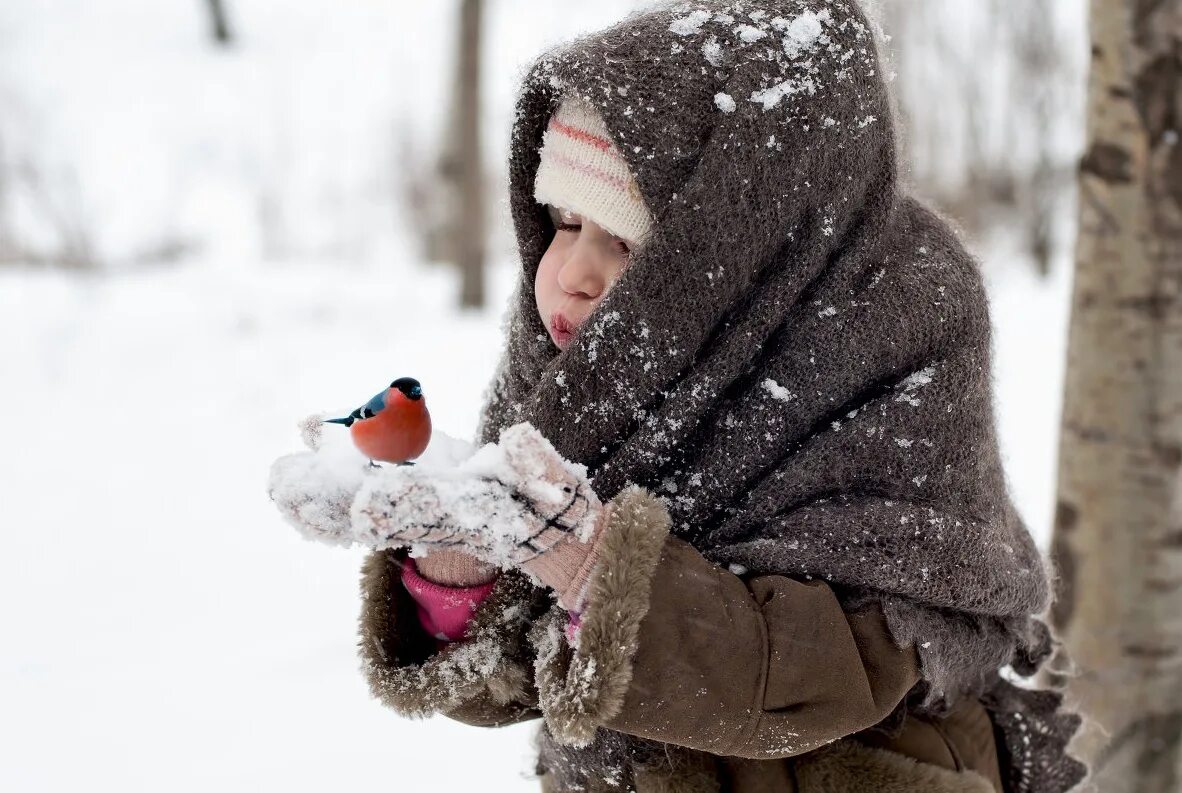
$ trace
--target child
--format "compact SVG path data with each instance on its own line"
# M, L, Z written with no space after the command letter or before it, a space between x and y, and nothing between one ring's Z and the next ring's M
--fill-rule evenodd
M1045 565L1007 497L991 415L988 310L976 266L946 225L900 191L891 108L870 26L853 0L748 0L665 4L542 56L528 73L519 100L511 151L511 207L523 267L503 361L483 413L479 439L501 451L472 498L456 498L454 486L404 468L356 497L351 531L375 539L363 573L362 652L374 695L406 715L442 713L471 724L493 726L540 717L538 773L548 791L1066 791L1078 784L1085 768L1064 752L1080 718L1061 712L1059 694L1015 688L998 674L1003 666L1030 677L1054 647L1042 614L1050 599Z

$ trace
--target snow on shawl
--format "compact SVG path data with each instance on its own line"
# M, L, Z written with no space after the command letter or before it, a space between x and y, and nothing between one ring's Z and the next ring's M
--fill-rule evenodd
M1005 736L1006 774L1012 790L1051 793L1073 787L1084 770L1063 749L1080 720L1059 710L1059 694L1026 692L999 680L999 666L1030 676L1054 649L1042 614L1050 600L1047 570L1007 494L996 442L990 387L990 330L986 301L977 266L945 224L899 190L891 104L879 67L874 33L852 0L784 0L777 2L696 2L661 6L548 53L534 64L522 87L512 141L511 207L522 263L504 363L491 389L480 433L487 442L506 426L526 419L543 431L563 456L587 466L605 501L631 481L663 495L678 533L718 563L830 582L849 607L879 601L897 642L917 644L924 681L922 708L940 711L961 696L983 696ZM553 232L532 191L542 131L561 97L576 93L599 109L655 217L654 234L565 352L553 347L534 307L532 280Z

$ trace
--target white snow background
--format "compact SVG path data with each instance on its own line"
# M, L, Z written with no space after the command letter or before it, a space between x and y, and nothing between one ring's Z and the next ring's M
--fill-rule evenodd
M486 731L441 719L407 722L369 698L355 654L359 552L306 542L282 520L264 493L268 466L277 455L300 448L297 420L314 411L361 403L396 376L422 380L437 427L469 438L501 345L499 324L513 275L504 207L496 208L500 226L489 310L457 314L451 271L421 263L397 207L398 130L435 135L447 109L453 4L314 0L229 0L239 45L228 53L210 48L201 2L7 0L0 7L0 140L35 159L86 223L107 270L88 275L0 267L0 517L5 546L0 558L0 791L528 791L531 724ZM997 391L1003 446L1015 496L1041 543L1049 536L1069 275L1067 260L1044 282L1004 235L982 246L996 319ZM486 145L491 163L505 157L516 77L546 43L607 24L638 3L615 0L584 7L518 0L492 0L487 25ZM166 267L139 264L144 253L173 236L192 242L187 254ZM272 212L273 240L260 230L259 212ZM29 234L42 233L31 210L23 221Z

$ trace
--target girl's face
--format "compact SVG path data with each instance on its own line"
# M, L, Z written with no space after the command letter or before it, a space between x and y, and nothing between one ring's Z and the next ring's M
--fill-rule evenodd
M535 298L539 315L559 349L565 349L577 330L608 292L629 262L635 243L613 235L589 220L568 210L546 205L556 232L539 265L535 281Z

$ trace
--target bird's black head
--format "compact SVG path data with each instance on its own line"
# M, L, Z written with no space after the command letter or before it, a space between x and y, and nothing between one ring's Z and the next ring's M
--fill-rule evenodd
M421 385L416 379L405 377L394 380L389 387L398 389L403 395L412 400L417 400L421 399L423 395Z

